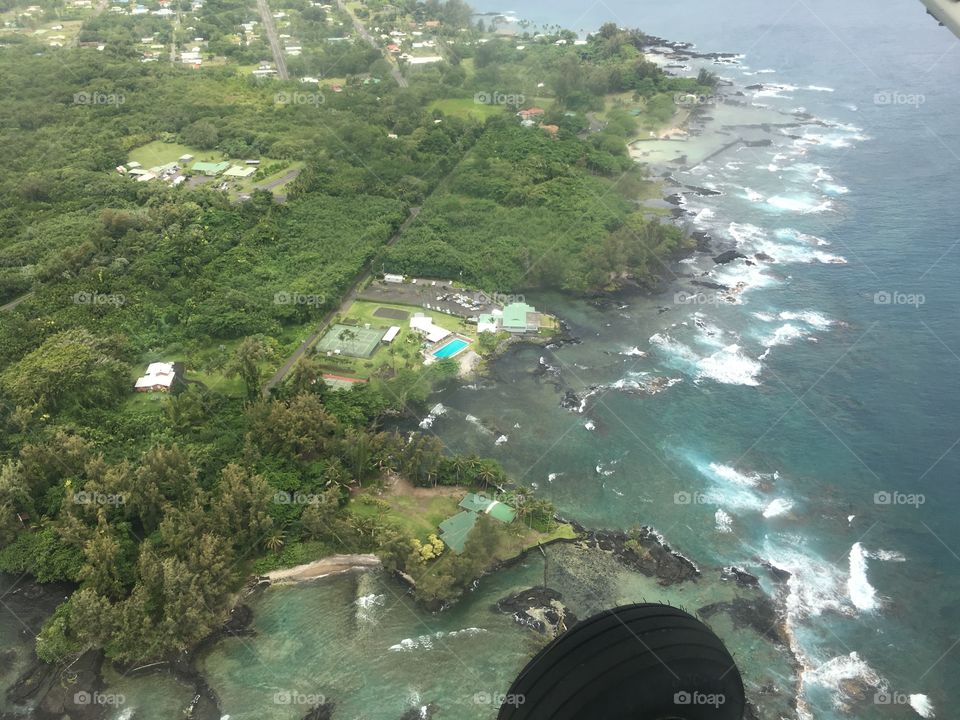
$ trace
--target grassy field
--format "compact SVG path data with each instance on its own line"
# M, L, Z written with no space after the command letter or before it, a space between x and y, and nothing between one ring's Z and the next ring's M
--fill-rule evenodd
M177 143L167 143L160 141L155 141L133 149L130 153L129 159L140 163L145 169L177 161L182 155L189 154L194 156L194 161L219 161L223 159L222 153L215 151L204 151Z
M446 98L433 101L428 107L429 110L439 110L448 115L466 119L472 117L477 120L482 121L489 117L510 112L502 106L478 103L472 98Z
M347 509L355 515L374 518L392 525L411 537L425 540L430 533L438 533L439 523L458 512L458 503L462 493L444 495L438 494L433 496L397 495L381 497L365 494L351 499Z

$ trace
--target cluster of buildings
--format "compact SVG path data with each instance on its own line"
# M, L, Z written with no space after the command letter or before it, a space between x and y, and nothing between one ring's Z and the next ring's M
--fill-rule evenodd
M538 107L533 107L521 110L515 114L520 118L522 127L533 127L538 126L548 133L552 136L556 136L559 131L559 126L552 124L546 124L541 121L545 114L545 110Z
M109 11L115 14L124 14L137 16L150 14L151 15L168 19L173 17L177 14L175 10L170 7L172 0L157 0L156 5L149 7L143 4L132 2L132 0L112 0L112 4Z
M417 27L425 28L412 30L408 33L400 30L393 30L388 33L381 33L380 37L384 42L387 51L396 58L412 65L430 64L443 61L443 57L436 52L437 44L428 31L440 28L440 21L428 21ZM374 28L378 33L381 28Z
M174 186L178 186L186 181L188 172L194 175L201 175L209 177L221 177L233 179L240 179L249 177L257 171L260 160L247 160L241 165L234 164L229 161L212 162L202 161L194 161L193 155L185 154L176 161L145 169L138 161L131 161L124 165L116 166L116 172L140 182L158 180L169 183ZM187 171L187 164L193 163Z

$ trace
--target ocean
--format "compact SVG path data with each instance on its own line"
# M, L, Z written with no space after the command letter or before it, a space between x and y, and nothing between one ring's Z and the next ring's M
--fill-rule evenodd
M714 627L735 652L748 690L764 718L950 718L960 704L960 537L954 520L960 510L960 327L958 308L960 125L960 43L913 2L803 0L666 3L531 1L509 8L491 1L473 3L478 11L510 11L535 23L590 30L609 20L670 39L694 42L699 51L740 53L739 62L710 68L742 89L757 113L807 112L814 120L796 128L769 127L770 147L733 147L674 178L720 195L685 195L686 224L713 236L716 250L735 249L749 258L718 266L702 252L664 269L669 285L657 295L626 295L602 306L555 293L529 293L527 301L564 319L581 342L557 348L516 347L494 365L491 379L438 393L446 410L430 427L452 450L497 457L514 477L554 501L562 514L590 527L621 528L650 524L703 570L700 581L667 588L601 558L586 559L565 545L550 548L549 582L580 617L617 603L659 599L692 608L733 599L738 591L719 579L719 568L736 564L754 573L786 614L791 646L780 646L719 616ZM438 616L421 612L392 580L377 575L343 576L269 591L254 604L256 636L221 642L200 665L231 719L301 718L318 695L337 703L339 717L390 720L431 705L435 718L494 718L496 698L539 646L537 636L490 608L496 600L542 581L543 564L534 557L483 579L464 601ZM193 691L161 677L107 680L129 700L115 717L168 720L188 702ZM764 562L791 573L785 585L773 582ZM576 410L560 406L567 389L584 401ZM718 292L693 281L721 284L735 292Z

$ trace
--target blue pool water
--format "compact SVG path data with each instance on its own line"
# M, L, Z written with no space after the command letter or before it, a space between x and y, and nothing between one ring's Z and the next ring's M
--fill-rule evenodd
M432 352L433 356L439 359L445 359L453 357L469 345L468 342L459 338L455 338L436 350Z

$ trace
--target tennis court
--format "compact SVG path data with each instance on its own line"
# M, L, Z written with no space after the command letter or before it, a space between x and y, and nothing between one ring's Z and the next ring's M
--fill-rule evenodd
M366 358L371 356L385 333L385 329L368 328L335 324L319 342L316 347L317 352L325 353L332 352L351 357Z

